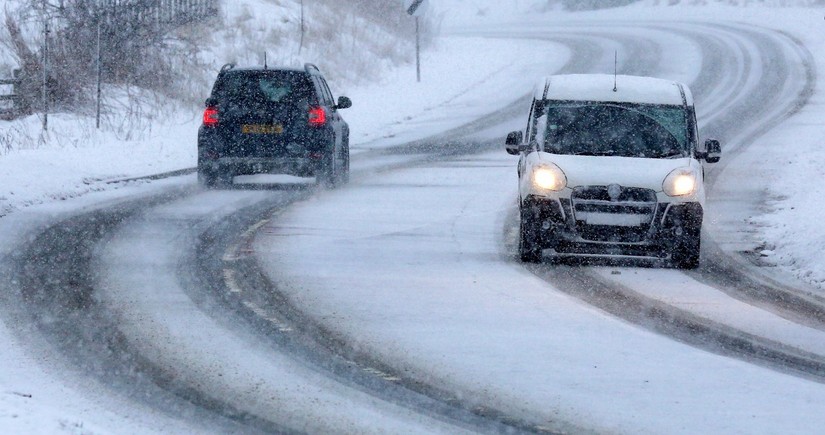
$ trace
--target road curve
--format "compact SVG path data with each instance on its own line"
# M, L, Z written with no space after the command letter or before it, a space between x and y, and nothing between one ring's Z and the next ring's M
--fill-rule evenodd
M3 260L3 266L14 279L7 290L22 316L65 356L67 365L79 367L117 392L193 421L206 420L219 432L236 430L269 432L376 431L387 429L445 431L579 431L586 429L577 422L535 422L405 375L305 315L274 287L244 249L245 240L264 218L313 192L303 190L203 192L186 185L160 195L93 210L56 223L40 233L13 258ZM786 47L776 47L777 36L764 31L733 28L713 31L701 25L684 24L675 29L658 29L697 40L699 45L718 47L704 52L709 65L693 85L698 99L713 100L710 111L700 115L721 138L748 138L760 132L737 131L743 118L771 127L804 101L804 91L813 77L808 71L798 99L786 100L787 90L775 84L779 76L757 75L771 85L727 83L733 70L750 77L754 62L764 62L772 55L786 55ZM623 73L649 74L662 69L661 51L653 40L633 34L634 24L580 30L562 29L540 35L588 55L574 57L565 72L591 71L616 46L631 54L623 65ZM387 170L456 155L478 152L500 145L461 140L481 127L522 115L524 99L479 121L439 136L390 150L367 153L362 158L371 159L390 153L409 157L404 162L381 168ZM535 271L561 288L581 289L575 280L595 281L585 268L555 269L540 265ZM722 289L718 271L704 264L698 274ZM753 97L778 102L769 111L753 113ZM607 281L605 290L622 291L622 286ZM748 41L758 41L755 48L765 53L753 53ZM433 144L455 143L448 151ZM631 319L633 315L625 310L614 314ZM537 37L533 32L508 37ZM708 251L722 259L727 253ZM741 350L732 353L755 357ZM754 88L765 91L754 97Z

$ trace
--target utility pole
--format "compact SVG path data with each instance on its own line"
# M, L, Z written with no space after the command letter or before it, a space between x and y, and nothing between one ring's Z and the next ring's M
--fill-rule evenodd
M299 52L299 56L301 53L304 42L305 26L304 1L305 0L300 0L301 15L300 18L300 27L301 35L300 33Z
M49 109L48 102L48 48L49 26L48 17L44 24L43 60L43 86L42 90L43 104L43 130L48 131L48 113Z
M101 82L102 78L101 45L101 24L98 20L97 29L97 54L96 58L97 76L97 87L96 110L96 128L100 130L101 106Z
M416 39L415 46L416 44L416 70L417 82L421 82L420 50L421 46L420 39L420 22L419 17L423 12L425 8L420 7L425 3L425 0L407 0L407 13L415 17Z
M420 30L419 17L417 16L415 17L416 29L416 68L417 82L421 83L421 78L420 55Z

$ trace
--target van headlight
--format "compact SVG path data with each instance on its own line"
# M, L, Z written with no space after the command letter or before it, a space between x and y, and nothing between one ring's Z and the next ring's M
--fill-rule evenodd
M545 164L536 167L533 171L532 177L534 185L542 189L554 191L559 191L566 187L567 183L567 178L563 171L556 165L551 163L552 164Z
M696 172L692 169L688 168L678 168L670 173L665 179L663 183L663 191L669 196L684 196L694 193L697 187L698 179Z

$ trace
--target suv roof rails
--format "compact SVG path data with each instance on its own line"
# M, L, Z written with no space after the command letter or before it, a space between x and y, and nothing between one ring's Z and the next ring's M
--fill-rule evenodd
M221 67L220 72L224 72L232 69L235 67L235 63L229 63L225 64Z
M307 73L311 73L312 71L313 70L319 73L320 75L320 69L315 64L309 63L305 63L304 66L304 68Z

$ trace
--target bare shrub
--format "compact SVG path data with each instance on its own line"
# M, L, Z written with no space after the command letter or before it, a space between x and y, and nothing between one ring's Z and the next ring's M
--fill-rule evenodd
M5 32L0 39L14 54L22 71L20 93L25 107L24 114L42 110L43 50L43 23L48 22L52 30L48 40L50 54L48 94L51 110L94 115L98 25L101 31L102 71L104 84L103 124L124 138L135 137L126 130L152 128L145 120L171 110L171 102L200 103L214 78L215 70L227 61L243 65L262 64L266 52L270 64L299 65L306 61L318 63L326 75L349 84L374 80L386 66L413 61L415 20L407 15L400 0L304 0L307 21L303 52L299 49L300 29L299 0L277 0L271 3L275 11L266 17L258 16L245 7L234 12L231 19L220 22L222 14L214 7L206 17L193 15L179 20L164 20L151 8L169 4L188 6L217 0L51 0L52 6L45 0L20 0L21 8L6 13ZM167 97L163 103L154 103L134 92L113 92L112 89L129 89L133 87L150 90ZM425 47L437 28L436 20L426 17L421 20ZM211 47L219 47L223 53L210 52Z
M10 121L0 131L0 155L7 154L22 149L30 149L35 148L38 142L32 135L30 130L27 125L20 121Z
M20 92L26 113L42 106L43 40L48 47L48 99L57 109L76 110L88 105L94 93L89 91L97 76L97 51L99 34L101 53L100 59L102 74L106 82L138 86L162 92L174 92L179 84L186 83L175 71L180 71L179 66L196 60L197 45L183 36L190 32L180 32L181 28L192 27L217 14L217 0L188 0L184 2L169 0L80 0L52 5L41 0L27 0L17 13L17 19L7 12L5 41L19 60L22 72ZM25 34L19 24L20 20L50 25L52 31L44 38L41 33Z

